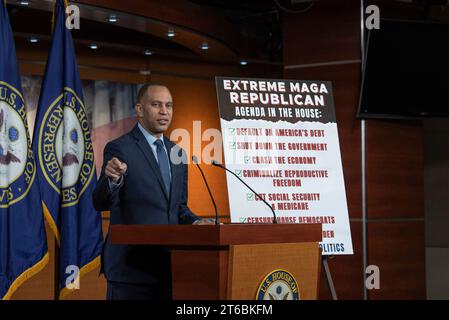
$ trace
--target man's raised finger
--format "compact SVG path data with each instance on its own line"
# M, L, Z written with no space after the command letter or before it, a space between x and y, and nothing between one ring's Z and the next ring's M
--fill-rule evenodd
M118 180L120 177L121 176L120 173L113 171L115 170L110 170L106 169L105 173L107 177L113 180L114 181Z
M121 163L120 167L119 169L121 173L125 173L127 171L127 167L126 163Z
M105 171L107 175L119 175L120 173L118 171L111 167L106 167Z
M115 167L120 167L120 166L122 163L118 158L114 157L111 159L111 160Z

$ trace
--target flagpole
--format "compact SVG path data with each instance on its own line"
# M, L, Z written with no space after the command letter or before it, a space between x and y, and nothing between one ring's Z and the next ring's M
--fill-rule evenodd
M59 271L60 265L60 257L59 246L56 238L55 236L54 243L54 300L59 300L60 294L60 290L59 282L60 276L59 278L60 269Z

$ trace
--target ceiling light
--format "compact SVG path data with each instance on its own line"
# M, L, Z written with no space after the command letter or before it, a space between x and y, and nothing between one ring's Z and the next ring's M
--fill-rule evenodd
M98 49L98 45L95 43L91 43L89 46L90 49L94 50Z
M200 48L203 50L208 50L209 48L209 47L208 43L204 42L203 42Z
M114 14L110 14L108 17L108 21L111 23L115 23L119 21L119 20L118 16Z
M29 42L35 44L33 43L37 43L39 42L39 38L35 36L31 36L29 39Z
M154 53L150 50L148 49L144 51L144 55L146 56L150 56Z
M142 75L146 75L145 76L151 75L151 71L149 70L142 70L138 72Z
M248 64L249 63L245 60L241 60L240 63L240 65L244 66Z
M18 2L20 3L19 4L23 6L29 6L30 2L31 1L22 0Z
M169 29L167 33L167 36L170 37L174 37L175 35L175 31L173 29Z

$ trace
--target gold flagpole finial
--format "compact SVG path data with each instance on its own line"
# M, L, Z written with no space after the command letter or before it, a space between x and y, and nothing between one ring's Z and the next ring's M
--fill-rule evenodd
M54 30L55 18L55 8L56 0L53 1L52 12L51 27L51 32L52 34Z
M54 0L53 3L52 13L51 28L51 32L52 34L54 30L55 20L55 9L56 1L58 0ZM64 0L65 9L66 8L68 7L68 0ZM69 16L68 13L67 16ZM5 1L6 3L6 0Z

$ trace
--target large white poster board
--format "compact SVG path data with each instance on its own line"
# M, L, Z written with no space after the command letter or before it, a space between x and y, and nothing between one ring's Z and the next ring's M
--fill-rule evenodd
M240 177L264 198L276 212L278 223L323 223L323 240L321 244L323 255L353 254L351 237L337 127L334 108L331 83L324 81L302 81L217 77L216 81L222 131L225 162L226 166ZM264 203L233 176L227 172L227 177L231 222L236 223L272 223L273 219L272 212Z

